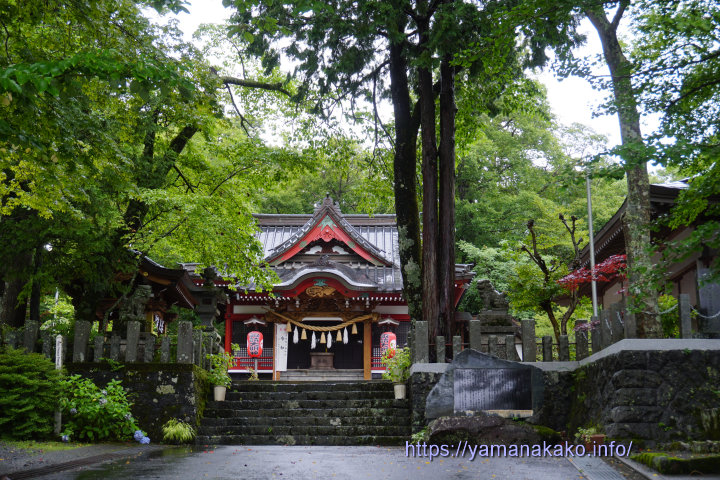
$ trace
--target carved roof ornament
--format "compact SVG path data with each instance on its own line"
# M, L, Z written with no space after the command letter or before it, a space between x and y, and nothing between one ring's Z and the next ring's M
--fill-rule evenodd
M342 213L339 207L339 203L333 201L333 200L328 193L324 199L316 204L314 209L314 213L316 213L323 209L332 209L338 216L342 216Z
M311 297L324 297L331 296L335 292L334 288L327 285L315 285L308 287L305 291L306 294Z

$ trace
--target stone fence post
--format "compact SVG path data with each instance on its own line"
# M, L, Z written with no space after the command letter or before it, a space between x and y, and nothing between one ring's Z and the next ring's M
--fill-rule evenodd
M177 363L185 364L189 364L193 363L193 339L192 334L193 332L192 323L188 321L182 321L178 323Z
M496 335L489 335L488 338L488 354L497 357L499 357L498 346L498 340Z
M136 321L127 321L127 333L125 362L130 363L136 362L138 358L138 343L140 335L140 322Z
M35 352L38 335L39 327L39 322L32 320L28 320L25 324L23 342L23 346L26 352L31 353Z
M604 349L611 345L612 340L611 335L610 314L609 310L602 310L600 313L600 345L601 349Z
M525 319L521 321L522 329L522 346L523 362L535 362L537 355L537 348L535 334L535 321L532 319Z
M101 332L95 339L94 343L93 360L95 363L100 362L104 355L104 336Z
M584 329L587 324L587 320L577 320L575 325L579 325L582 327L576 331L576 360L581 360L588 357L588 330Z
M559 352L559 361L570 361L569 346L569 339L567 335L561 335L558 340L559 340L559 344L558 348Z
M416 320L414 323L414 330L412 335L414 351L414 363L429 363L429 357L428 328L426 321L422 321Z
M626 309L625 312L624 331L625 329L625 338L637 338L637 334L635 314Z
M53 336L50 332L46 330L41 333L42 348L42 352L45 357L51 360L53 359L53 354L54 340Z
M518 361L520 360L515 347L515 335L505 335L505 359L512 361Z
M437 363L445 363L445 336L436 336L436 353Z
M679 328L680 338L692 338L691 311L690 298L688 294L680 294L678 300Z
M170 338L167 336L163 336L161 342L161 346L160 363L170 363Z
M592 352L593 354L598 352L601 350L600 333L600 328L599 324L594 324L598 320L598 316L591 316L591 340Z
M542 337L542 344L543 362L553 362L552 341L552 337L548 335Z
M481 324L480 320L474 319L469 321L469 330L470 348L475 349L473 350L481 351L482 338L481 335Z
M622 303L616 303L611 306L610 310L611 322L611 344L617 343L623 339L625 334L624 329L624 322L620 316L622 309Z
M457 357L457 356L462 350L462 344L461 337L459 336L453 336L452 339L453 355L453 359Z
M87 354L89 337L91 329L91 323L83 320L77 320L75 323L74 342L73 347L73 362L83 362L87 361Z
M204 361L203 334L202 330L193 330L193 356L194 358L193 363L199 367L203 367Z

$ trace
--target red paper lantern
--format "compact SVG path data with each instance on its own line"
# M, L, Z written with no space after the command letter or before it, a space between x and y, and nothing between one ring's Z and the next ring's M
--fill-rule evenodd
M380 343L382 355L385 355L386 351L389 350L391 351L387 354L388 358L392 358L395 354L396 345L397 343L395 334L391 332L383 332L380 337Z
M263 343L263 336L261 332L253 331L248 333L247 338L247 346L248 356L252 358L255 357L259 357L262 355Z

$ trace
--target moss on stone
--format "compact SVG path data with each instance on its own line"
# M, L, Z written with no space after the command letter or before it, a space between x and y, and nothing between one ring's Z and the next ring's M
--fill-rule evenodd
M692 472L698 472L706 474L720 473L720 455L715 455L702 457L686 458L682 458L676 457L664 452L645 452L631 456L632 459L649 467L663 474L688 474Z
M530 425L535 431L537 433L548 443L558 443L562 441L562 435L558 432L548 427L540 425Z

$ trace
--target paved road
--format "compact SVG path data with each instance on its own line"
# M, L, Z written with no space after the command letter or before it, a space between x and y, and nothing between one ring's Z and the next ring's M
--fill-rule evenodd
M584 470L583 474L565 458L477 458L471 461L467 458L435 458L432 462L427 458L405 457L405 448L391 447L257 446L224 446L213 449L194 451L188 448L170 448L131 459L42 477L47 480L74 479L210 479L227 480L336 479L351 480L370 479L374 480L391 479L435 480L452 479L572 480L593 479L592 471ZM619 475L610 478L623 479Z

